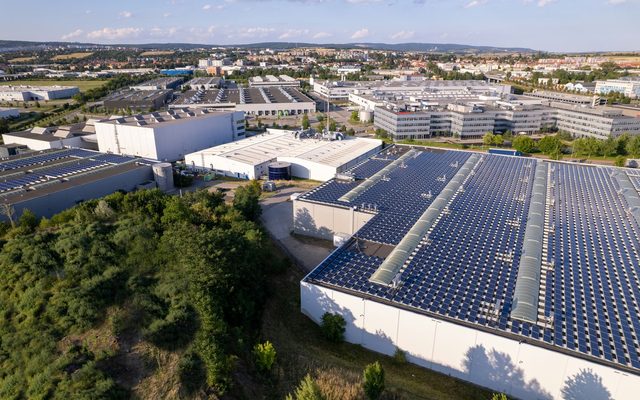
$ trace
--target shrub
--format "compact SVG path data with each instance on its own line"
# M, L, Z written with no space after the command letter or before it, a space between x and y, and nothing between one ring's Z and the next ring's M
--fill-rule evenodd
M342 316L337 314L325 313L322 317L322 322L321 326L322 332L326 339L330 341L336 343L341 343L344 339L344 335L346 326L346 322Z
M615 166L620 167L624 167L626 162L626 158L623 156L617 156L615 160Z
M276 360L276 351L272 343L268 341L264 343L259 343L255 345L253 349L253 353L255 358L255 362L258 369L263 372L270 372Z
M399 364L403 364L407 362L406 355L406 353L402 350L400 348L396 348L396 350L393 357L395 362Z
M382 394L385 388L385 375L384 370L377 360L375 363L367 365L364 370L363 383L364 390L366 397L370 400L378 400Z
M294 392L294 395L288 395L285 400L323 400L323 397L318 386L308 373L300 383Z

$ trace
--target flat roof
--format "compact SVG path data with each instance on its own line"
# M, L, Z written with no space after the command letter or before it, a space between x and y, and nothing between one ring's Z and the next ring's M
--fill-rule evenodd
M172 103L176 105L205 104L267 104L271 103L280 104L298 103L305 102L314 103L314 101L295 88L285 87L262 87L258 88L222 89L200 90L190 90L185 92L177 99Z
M267 133L250 137L237 141L221 145L190 154L186 157L191 157L195 155L216 156L251 165L258 165L277 158L296 158L337 167L341 166L353 160L357 154L364 154L381 146L382 142L376 139L356 138L348 137L344 140L336 140L332 141L308 138L302 139L295 139L294 131L280 130L268 130Z
M482 330L487 330L566 354L640 373L640 204L640 172L635 170L441 149L423 149L393 146L351 170L358 179L354 183L331 180L300 196L297 200L344 208L351 207L374 214L373 218L307 276L305 281ZM531 280L519 278L526 272L525 263L538 272L531 299L515 300ZM393 280L386 285L375 278L381 270L395 272ZM528 303L530 316L524 319L514 309ZM402 258L392 256L396 248L407 252ZM529 226L529 221L543 220L543 227ZM372 253L379 246L388 246L390 251ZM536 249L542 255L530 262ZM386 167L383 178L377 173ZM522 257L526 246L529 257Z
M173 93L173 90L169 89L159 89L157 90L130 90L122 92L117 92L105 98L104 101L134 101L138 102L143 101L152 101L156 99L166 97Z
M101 124L111 124L150 127L169 124L179 124L187 121L192 118L204 118L218 116L231 115L235 113L234 111L211 111L204 109L197 109L179 108L160 112L155 112L147 114L139 114L128 116L124 116L114 117L110 119L96 122L96 125Z
M52 150L26 153L18 156L13 156L0 160L0 202L14 202L42 196L51 193L82 183L101 179L127 171L147 166L154 162L147 160L74 148Z

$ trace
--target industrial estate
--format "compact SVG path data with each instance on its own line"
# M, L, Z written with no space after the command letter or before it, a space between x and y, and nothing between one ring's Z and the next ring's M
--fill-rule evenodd
M319 399L636 400L640 391L640 52L602 52L574 53L459 45L355 43L326 45L273 42L241 45L67 43L2 40L0 52L0 398L191 399ZM81 31L64 37L106 38L113 43L126 31ZM235 4L199 5L203 13ZM486 2L469 2L464 9L484 6ZM353 35L354 40L369 35L365 28ZM148 34L162 38L160 27ZM608 2L633 8L632 2ZM191 38L206 35L194 28Z

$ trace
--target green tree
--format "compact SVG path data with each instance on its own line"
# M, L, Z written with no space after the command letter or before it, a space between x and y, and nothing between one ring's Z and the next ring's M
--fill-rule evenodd
M25 209L21 215L18 220L18 225L23 228L29 231L33 231L37 227L39 223L39 219L30 209Z
M330 341L336 343L341 343L344 339L344 335L346 326L346 322L342 316L338 314L333 314L326 312L322 317L321 330L326 339Z
M350 121L353 122L358 122L359 120L359 112L357 111L352 111L351 115L350 116Z
M310 125L310 123L309 118L307 114L304 114L302 118L302 128L306 130L307 129L309 129Z
M560 157L562 153L564 146L560 138L555 135L550 135L542 138L538 143L538 147L540 151L549 156L556 159Z
M234 208L241 212L244 217L253 221L257 221L261 214L261 208L259 203L259 199L262 191L261 190L260 182L256 180L252 180L249 184L236 188L233 203Z
M385 373L380 363L377 360L375 363L369 364L365 367L363 374L363 386L366 397L370 400L378 400L382 394L385 388Z
M504 140L503 136L498 134L499 135L494 135L492 143L497 146L501 146L504 144Z
M494 393L491 398L491 400L508 400L507 396L503 393Z
M610 137L600 143L600 146L602 154L607 157L612 157L617 155L618 153L618 143L616 139L612 137Z
M632 135L628 141L626 148L628 154L634 158L639 158L640 156L640 135Z
M293 395L289 395L285 398L288 400L325 400L317 384L308 373L303 379L295 390Z
M490 146L494 144L494 140L495 136L493 133L489 132L488 132L484 134L483 139L483 144L487 146Z
M331 119L329 125L329 130L333 132L337 130L337 125L335 120Z
M259 370L265 372L270 372L276 360L276 351L272 343L268 341L263 343L259 343L254 346L253 351L254 356L256 365Z
M518 135L513 139L512 144L513 148L523 153L527 154L532 153L535 149L535 141L531 137L523 135Z

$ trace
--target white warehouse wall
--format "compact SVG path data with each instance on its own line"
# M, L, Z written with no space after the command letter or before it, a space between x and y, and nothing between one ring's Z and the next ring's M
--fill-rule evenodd
M390 355L398 348L406 353L408 361L524 400L552 399L563 400L636 400L640 391L640 376L516 340L384 304L305 282L301 282L301 311L318 324L325 311L342 315L347 323L345 337L348 342L359 344L374 351Z
M293 200L294 232L300 234L327 240L333 240L334 235L340 233L352 235L376 215L353 210L309 202L305 201Z
M126 124L119 124L112 122L96 122L95 127L100 151L155 159L165 161L176 161L184 158L187 154L236 140L244 132L237 129L237 121L244 119L244 113L240 112L232 113L215 113L156 124L141 126Z

